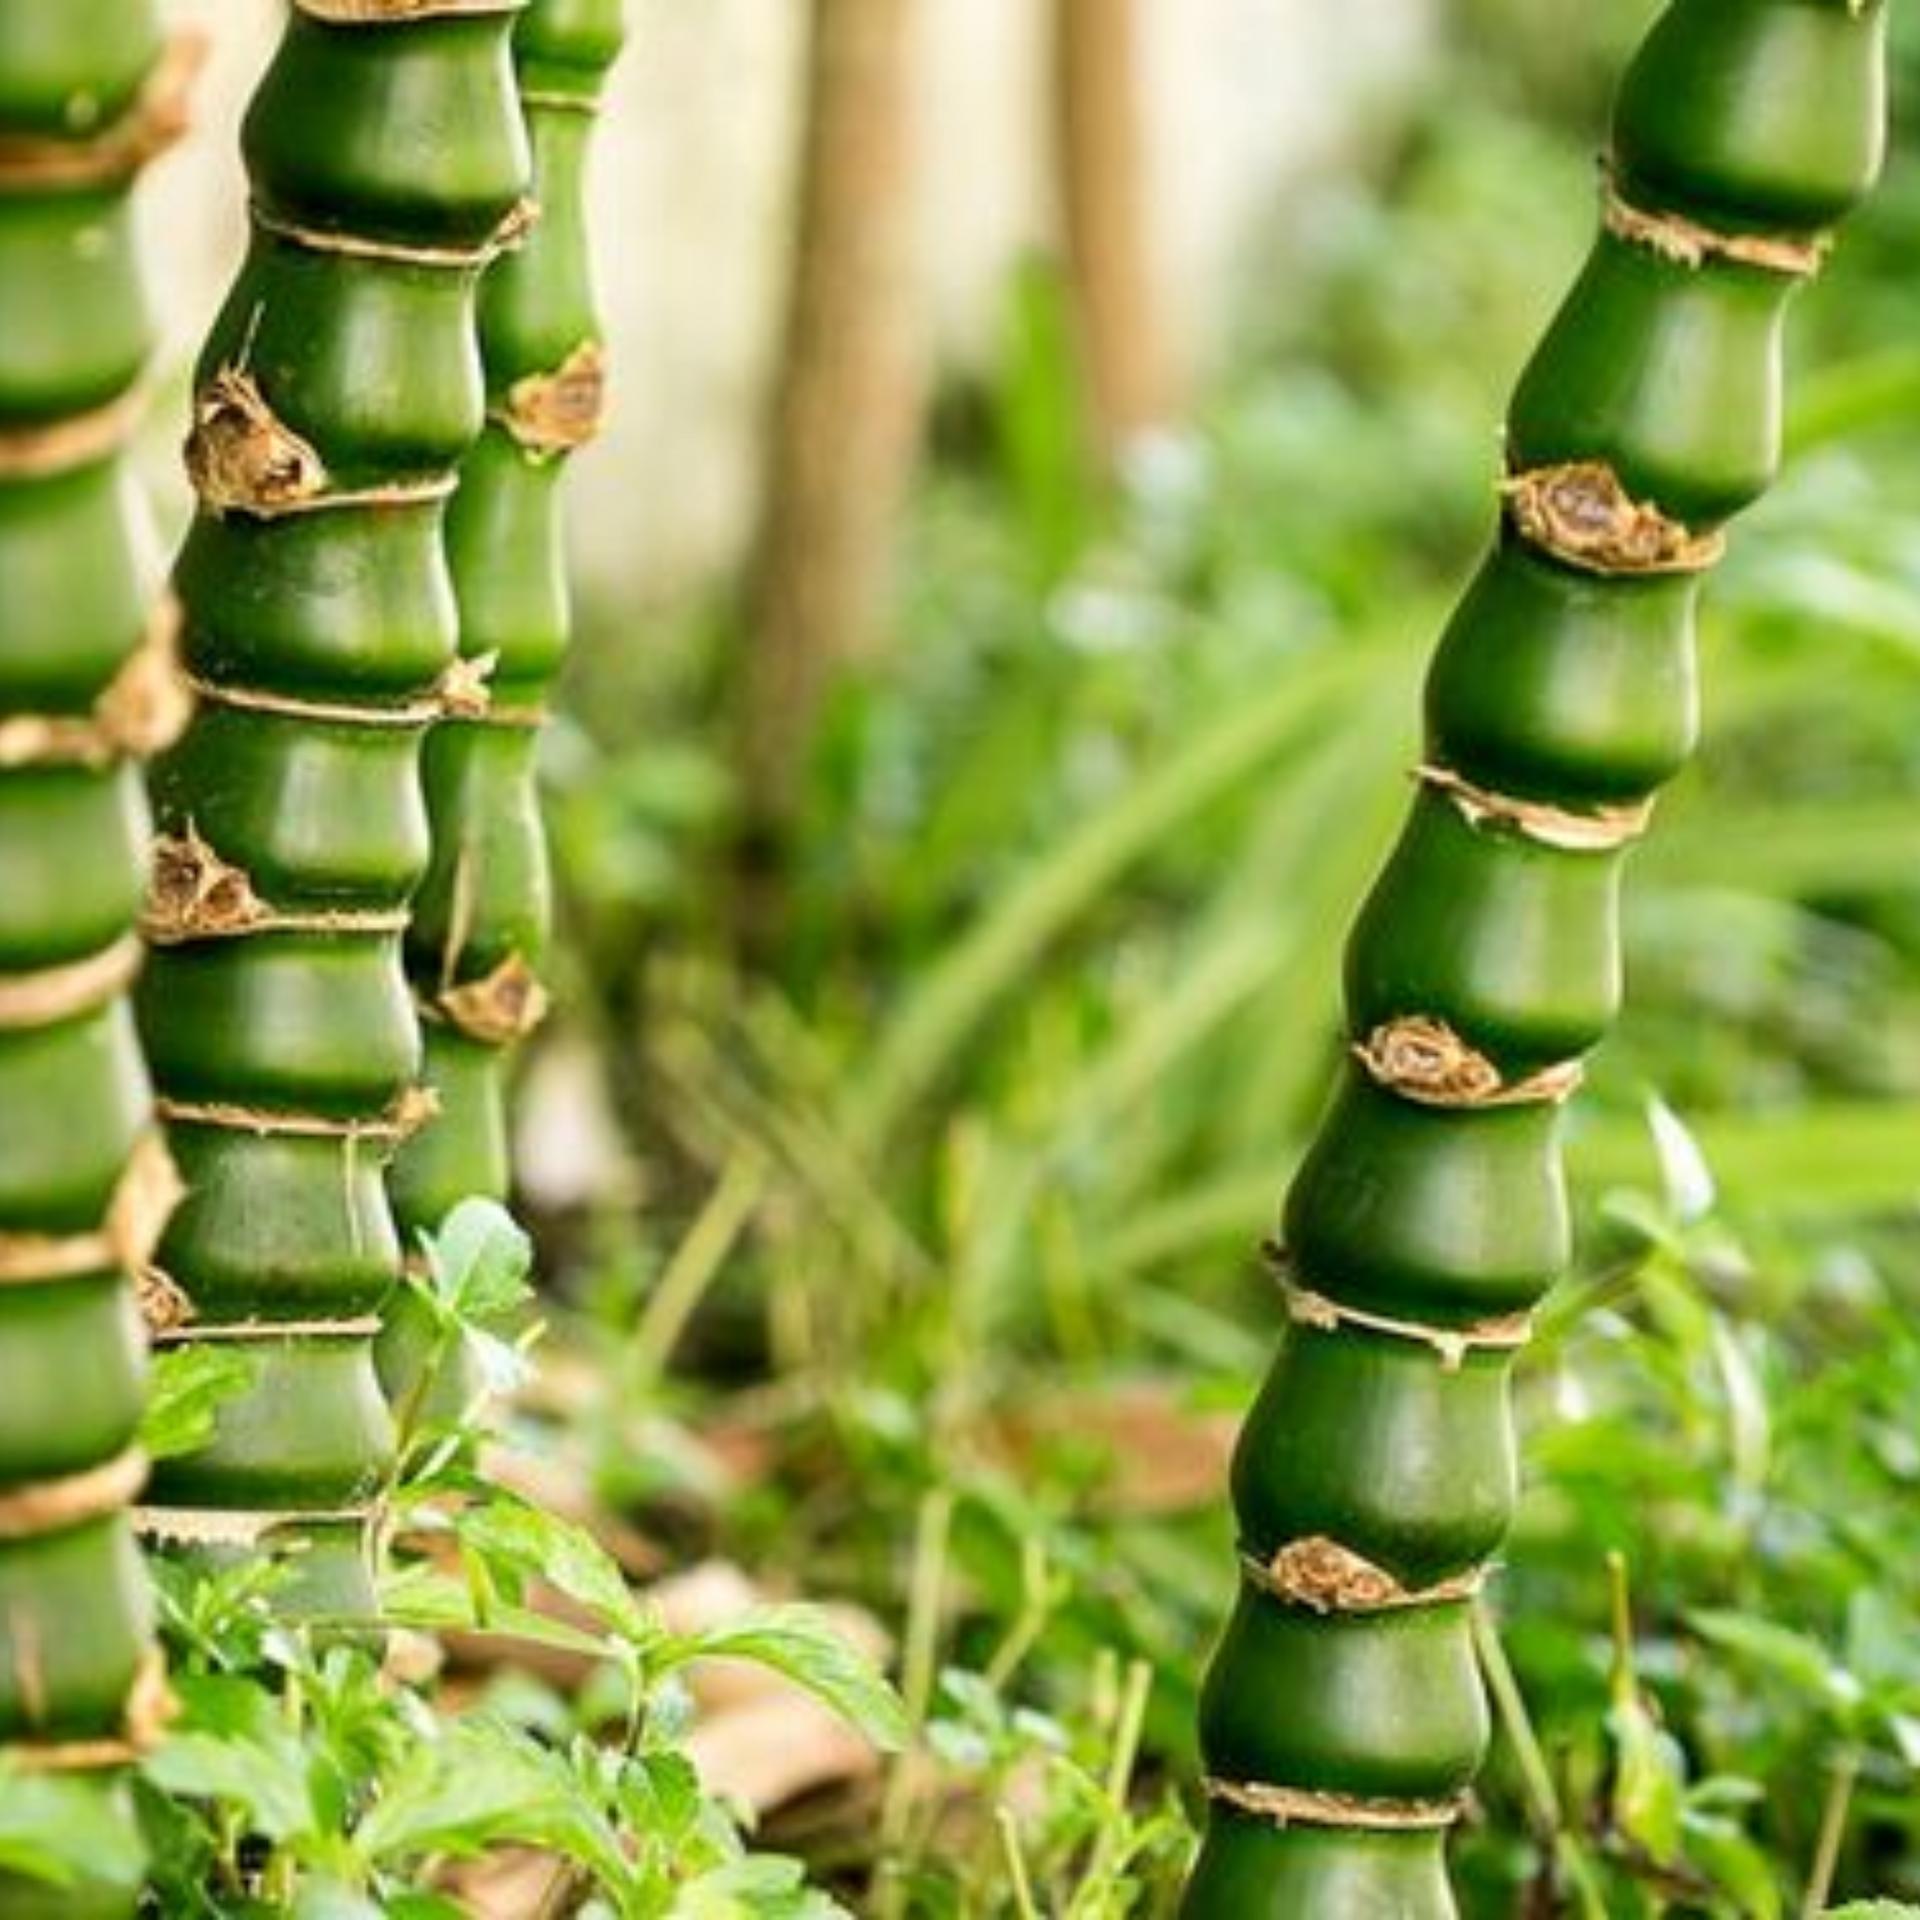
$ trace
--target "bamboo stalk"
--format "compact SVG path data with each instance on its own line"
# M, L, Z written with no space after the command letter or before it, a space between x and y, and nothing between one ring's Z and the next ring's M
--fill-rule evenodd
M430 719L484 701L485 689L459 670L442 529L453 474L483 423L473 304L482 269L525 229L528 161L507 52L513 7L330 10L301 0L250 105L242 138L252 192L252 245L199 361L187 460L199 507L175 572L199 716L152 777L161 859L146 922L154 947L139 999L142 1028L188 1193L160 1249L162 1342L222 1341L250 1363L248 1388L222 1407L210 1445L158 1469L141 1521L160 1547L218 1558L266 1554L286 1565L288 1610L369 1616L368 1519L394 1440L371 1355L379 1313L402 1271L383 1163L423 1117L418 1026L400 958L409 902L429 856L419 757Z
M0 492L0 1765L85 1776L106 1817L132 1821L120 1775L155 1731L161 1699L149 1597L126 1509L146 1474L134 1442L144 1402L144 1352L128 1279L143 1265L175 1192L171 1168L159 1149L127 994L140 957L133 929L144 879L144 804L136 759L184 717L169 658L172 634L125 448L141 413L140 377L152 343L129 216L138 169L178 131L193 49L166 47L148 0L51 11L33 0L0 0ZM110 1916L132 1912L137 1892L85 1877L63 1890L0 1872L0 1915Z
M1828 233L1871 187L1882 143L1884 7L1833 0L1675 0L1630 65L1618 95L1602 228L1586 267L1519 383L1509 418L1505 525L1441 643L1427 686L1428 740L1411 820L1352 933L1345 970L1352 1060L1285 1205L1283 1274L1292 1324L1236 1454L1233 1487L1246 1580L1202 1696L1200 1735L1213 1809L1183 1911L1202 1917L1387 1912L1422 1920L1455 1915L1443 1853L1489 1736L1469 1596L1508 1525L1516 1480L1508 1380L1533 1311L1569 1257L1558 1111L1617 1010L1619 869L1654 793L1684 763L1695 734L1693 603L1727 521L1768 485L1779 459L1781 321Z
M598 429L604 387L604 353L586 229L585 163L602 87L624 37L623 0L533 0L514 31L515 66L541 218L523 246L500 260L482 283L479 319L489 418L465 463L447 522L448 560L459 609L461 658L487 675L491 697L484 711L449 715L427 735L424 767L433 852L407 940L408 969L425 1025L425 1080L437 1096L438 1117L399 1153L392 1188L402 1229L432 1228L464 1197L507 1199L512 1185L505 1087L514 1049L541 1019L549 998L538 974L550 931L550 878L534 773L541 721L573 632L560 492L569 457ZM389 1388L411 1368L425 1317L401 1312L381 1350Z

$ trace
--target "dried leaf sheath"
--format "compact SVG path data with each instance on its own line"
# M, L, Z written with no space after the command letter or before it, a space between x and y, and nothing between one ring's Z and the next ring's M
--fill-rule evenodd
M1183 1911L1209 1920L1378 1913L1437 1920L1457 1913L1444 1868L1445 1834L1476 1774L1489 1731L1465 1597L1507 1529L1517 1480L1508 1386L1518 1340L1569 1255L1557 1112L1617 1011L1619 869L1655 792L1687 758L1696 728L1692 620L1699 575L1719 557L1723 524L1768 485L1778 460L1780 326L1793 295L1878 169L1883 108L1883 7L1835 0L1675 0L1631 64L1618 95L1602 225L1587 265L1519 384L1508 421L1509 480L1498 539L1444 636L1427 685L1427 742L1410 822L1351 934L1345 972L1351 1060L1287 1200L1282 1237L1291 1326L1238 1446L1233 1479L1244 1581L1202 1696L1200 1734L1211 1812Z

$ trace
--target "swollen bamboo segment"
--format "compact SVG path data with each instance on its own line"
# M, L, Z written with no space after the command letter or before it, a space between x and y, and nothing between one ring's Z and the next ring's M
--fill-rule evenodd
M172 634L124 449L135 421L150 332L128 223L134 175L177 129L187 60L164 47L147 0L78 9L0 0L0 480L0 1757L18 1769L104 1770L103 1792L152 1727L155 1706L149 1604L126 1511L146 1475L135 1441L144 1395L143 1345L128 1279L145 1264L174 1189L157 1139L127 996L141 957L134 929L145 872L146 811L134 756L158 746L183 717L171 667ZM132 1893L50 1888L0 1875L0 1916L130 1912Z
M296 1605L328 1613L370 1611L364 1549L368 1503L388 1462L393 1429L372 1365L379 1310L401 1276L401 1246L384 1185L385 1162L424 1116L418 1027L401 959L409 906L430 852L419 756L430 723L487 698L455 656L456 607L441 544L453 473L481 428L485 402L474 336L474 295L484 267L525 228L527 162L507 47L517 0L335 6L300 0L249 110L243 139L253 197L251 249L200 358L186 459L199 507L176 571L187 673L200 701L193 725L153 771L158 842L145 928L153 952L139 995L142 1028L187 1194L160 1248L148 1299L157 1340L223 1343L250 1367L248 1390L224 1404L210 1445L157 1471L142 1524L161 1543L297 1554Z
M480 292L480 329L487 388L487 427L465 463L446 529L459 615L461 656L491 689L486 706L447 716L427 738L425 764L433 853L407 942L408 965L425 1024L426 1082L437 1098L437 1118L401 1152L393 1189L403 1227L431 1227L465 1196L506 1199L511 1185L504 1085L512 1048L541 1020L548 998L539 973L548 938L550 885L534 775L540 723L572 631L560 506L566 459L598 429L604 361L585 230L584 169L602 85L623 40L622 0L533 0L514 32L515 61L542 217L524 245L490 270ZM382 1355L390 1379L406 1368L404 1333Z
M1200 1733L1212 1813L1184 1910L1194 1916L1453 1915L1442 1850L1489 1737L1470 1635L1471 1596L1508 1525L1516 1484L1508 1380L1532 1312L1570 1252L1557 1112L1619 1004L1618 875L1653 795L1689 754L1697 723L1691 622L1699 577L1719 557L1722 525L1767 486L1778 462L1781 320L1835 223L1868 191L1881 155L1883 6L1869 0L1676 0L1628 68L1616 107L1601 229L1590 260L1520 382L1508 422L1509 475L1500 536L1442 641L1427 686L1427 748L1409 825L1352 933L1345 970L1351 1053L1340 1090L1287 1198L1280 1264L1291 1326L1244 1432L1232 1476L1245 1579L1202 1697Z

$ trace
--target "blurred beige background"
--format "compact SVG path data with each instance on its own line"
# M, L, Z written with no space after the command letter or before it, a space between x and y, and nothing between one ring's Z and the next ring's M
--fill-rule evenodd
M603 291L615 356L615 410L605 446L583 463L576 485L581 565L595 586L653 599L735 564L751 530L758 442L778 338L804 76L804 0L631 0L632 36L612 89L596 174ZM1177 358L1201 373L1231 335L1263 231L1292 183L1332 164L1412 71L1429 40L1438 0L1141 0L1153 261ZM928 325L948 364L976 359L990 342L1007 270L1026 252L1051 244L1056 228L1047 131L1046 0L921 0L915 107L921 139L920 281ZM195 135L153 172L143 198L169 368L189 357L239 254L244 191L234 146L240 109L279 29L279 0L165 0L171 19L211 34L215 51L201 84Z

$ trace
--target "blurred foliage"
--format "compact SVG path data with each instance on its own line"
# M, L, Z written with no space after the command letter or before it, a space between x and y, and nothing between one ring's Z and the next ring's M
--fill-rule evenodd
M1039 261L1013 286L992 378L949 398L901 568L895 644L843 688L816 770L792 936L775 975L744 976L729 957L722 859L730 807L712 701L731 627L717 614L656 645L603 608L550 769L568 917L568 1021L548 1056L564 1095L620 1117L626 1181L554 1228L601 1391L575 1412L606 1461L608 1488L688 1553L718 1547L908 1617L934 1774L891 1789L889 1912L1011 1913L1016 1854L1061 1913L1161 1912L1178 1867L1160 1784L1188 1767L1193 1688L1233 1575L1223 1503L1130 1498L1141 1458L1248 1402L1277 1326L1252 1257L1334 1061L1339 941L1404 804L1422 659L1486 529L1502 398L1585 248L1607 76L1650 8L1455 0L1444 58L1377 178L1328 183L1289 212L1246 352L1189 430L1141 448L1111 493L1090 479L1057 280ZM1580 1267L1524 1380L1531 1483L1486 1637L1504 1733L1460 1856L1468 1913L1774 1915L1815 1896L1920 1898L1920 1258L1920 727L1920 358L1910 321L1920 237L1920 131L1797 317L1790 474L1740 529L1704 620L1709 738L1632 875L1630 1017L1598 1059L1570 1131L1586 1219ZM1094 1817L1117 1672L1151 1674L1119 1788ZM874 1864L849 1833L813 1842L826 1871L855 1886ZM935 1818L944 1790L996 1797L1000 1818ZM1920 23L1898 42L1905 97L1920 99Z

